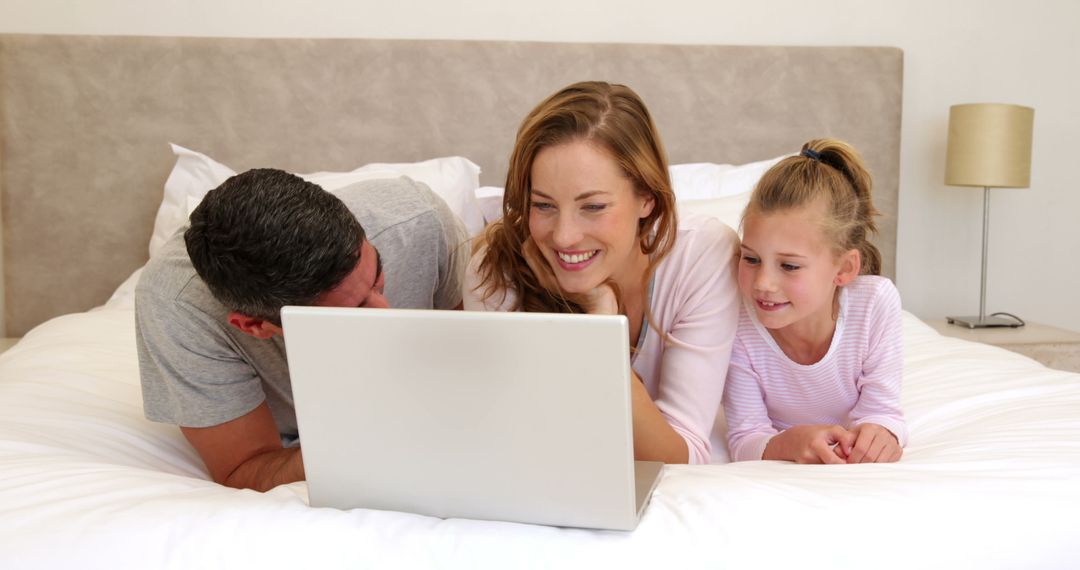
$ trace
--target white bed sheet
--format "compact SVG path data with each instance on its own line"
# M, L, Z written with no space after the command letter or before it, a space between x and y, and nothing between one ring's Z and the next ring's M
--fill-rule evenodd
M176 428L143 420L130 303L117 299L104 309L57 318L37 328L0 358L0 568L281 568L434 567L479 568L536 567L725 568L787 566L808 568L889 567L1066 568L1080 564L1080 375L1051 370L1015 353L940 336L911 315L905 315L905 407L912 440L901 463L889 465L805 466L774 462L668 467L636 532L607 532L456 519L444 520L394 512L308 508L305 482L283 486L264 494L230 489L212 483L197 456Z

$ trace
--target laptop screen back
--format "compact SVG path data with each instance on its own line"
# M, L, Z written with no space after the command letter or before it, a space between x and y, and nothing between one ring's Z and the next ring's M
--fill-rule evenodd
M636 521L627 324L625 317L512 313L287 307L283 312L285 336L311 505L399 510L441 517L461 517L601 528L632 528Z

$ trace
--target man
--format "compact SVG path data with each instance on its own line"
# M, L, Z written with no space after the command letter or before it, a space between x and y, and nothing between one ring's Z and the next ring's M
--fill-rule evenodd
M283 305L460 309L462 274L469 254L465 229L441 199L423 185L406 178L356 183L333 194L282 170L260 169L238 174L210 192L191 215L189 228L172 236L145 268L136 290L136 331L145 414L151 420L176 424L203 459L215 481L232 487L262 490L305 478L279 313Z

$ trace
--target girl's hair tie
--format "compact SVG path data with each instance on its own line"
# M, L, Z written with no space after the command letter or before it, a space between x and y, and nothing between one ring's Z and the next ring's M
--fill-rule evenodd
M822 162L822 158L821 154L809 148L802 149L801 155L811 159L815 161Z

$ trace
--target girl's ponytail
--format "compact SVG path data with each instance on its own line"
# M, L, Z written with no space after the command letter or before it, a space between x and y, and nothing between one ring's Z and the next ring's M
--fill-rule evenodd
M877 275L881 273L882 258L879 249L868 240L879 231L873 217L880 215L872 204L872 178L860 156L850 144L834 139L815 139L804 144L799 155L786 158L770 169L759 182L743 217L807 205L818 199L827 199L827 216L824 222L826 233L834 243L834 248L838 253L855 249L859 251L861 260L860 274Z
M844 230L838 238L842 250L858 249L861 260L860 274L880 275L882 260L880 252L876 246L869 241L870 236L878 232L874 217L881 214L874 208L872 201L872 179L861 157L850 144L834 139L816 139L805 143L802 155L814 160L813 155L817 156L817 161L838 171L848 183L856 201L848 206L840 195L833 209L833 222Z

